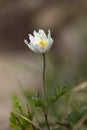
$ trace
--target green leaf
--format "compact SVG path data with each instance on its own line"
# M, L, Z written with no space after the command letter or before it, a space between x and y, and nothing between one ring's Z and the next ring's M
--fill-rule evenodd
M10 114L10 125L13 130L19 130L16 118L15 114L12 112Z
M52 104L54 103L61 97L69 91L71 90L71 88L64 85L58 85L57 89L56 87L54 94L53 92L51 97L48 97L48 104L49 106L48 107Z
M27 90L23 90L24 95L29 103L30 103L31 106L35 107L39 107L43 109L46 109L47 106L45 98L44 100L43 98L38 92L34 93L35 92L30 92L29 90L25 91Z
M74 111L70 113L68 117L69 117L69 122L73 123L74 124L75 124L80 120L81 116L80 117L80 112L76 111Z
M15 114L16 113L18 113L22 115L31 120L32 120L33 116L32 112L29 110L28 105L25 106L25 104L23 102L18 96L14 95L13 96L12 101L13 105L13 109L11 113L10 114L10 125L13 130L21 130L19 129L24 130L26 130L29 126L30 128L31 124L25 120Z

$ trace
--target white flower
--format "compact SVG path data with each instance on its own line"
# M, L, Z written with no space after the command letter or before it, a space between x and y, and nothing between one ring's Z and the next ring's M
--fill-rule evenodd
M46 35L44 31L41 29L40 28L38 32L34 31L32 36L31 34L28 35L29 37L30 42L29 42L26 40L24 40L24 43L33 51L37 53L44 53L49 50L53 43L53 39L51 38L51 34L50 30L48 30L48 34Z

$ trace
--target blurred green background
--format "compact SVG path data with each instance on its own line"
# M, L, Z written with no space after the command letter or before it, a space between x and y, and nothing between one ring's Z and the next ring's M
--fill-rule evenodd
M0 128L1 130L5 130L9 129L9 120L8 120L11 107L10 99L13 92L20 93L19 82L24 86L36 89L37 88L42 89L39 87L41 84L41 77L39 73L37 72L41 71L42 64L40 55L37 55L30 50L29 51L28 47L22 42L29 37L27 37L28 33L32 33L34 29L35 30L38 30L39 28L43 29L47 32L48 29L50 29L52 33L52 36L54 40L54 43L49 53L51 54L47 54L47 58L51 57L50 60L51 60L53 69L54 77L56 81L71 85L77 85L87 80L87 1L85 0L29 0L0 0L0 125L1 123Z

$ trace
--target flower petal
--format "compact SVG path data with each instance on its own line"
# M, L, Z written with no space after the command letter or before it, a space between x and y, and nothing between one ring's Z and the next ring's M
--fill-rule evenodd
M29 44L27 40L25 39L24 38L24 42L27 46Z
M30 44L28 44L28 46L32 51L36 52L34 47Z
M53 38L51 38L51 33L49 29L48 31L48 39L50 44L53 44Z
M35 52L35 50L30 43L27 43L29 42L25 39L24 38L24 43L33 51Z
M41 39L39 35L36 31L33 32L34 36L34 44L38 44Z
M29 42L26 40L24 40L24 43L32 50L37 53L44 53L49 50L53 43L53 39L51 38L51 34L50 30L48 30L48 34L46 35L44 31L45 30L39 29L39 31L38 32L34 31L33 34L34 35L28 34L30 42Z
M28 34L30 41L31 42L35 41L34 40L34 37L30 34Z
M47 41L47 37L45 33L42 29L39 29L38 33L39 33L41 40Z

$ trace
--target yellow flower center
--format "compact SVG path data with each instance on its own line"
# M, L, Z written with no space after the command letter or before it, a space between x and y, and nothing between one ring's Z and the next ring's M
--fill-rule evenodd
M40 44L44 47L46 47L47 43L48 42L46 42L42 40L41 39Z

